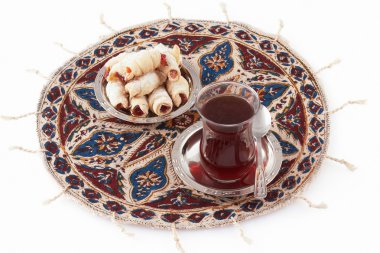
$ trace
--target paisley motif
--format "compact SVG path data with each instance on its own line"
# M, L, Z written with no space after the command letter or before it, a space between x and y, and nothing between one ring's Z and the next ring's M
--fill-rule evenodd
M214 40L214 38L206 36L190 36L176 35L172 35L167 37L153 40L156 42L161 43L172 46L177 45L180 47L181 51L182 54L189 55L189 54L194 52L195 51L199 48L208 44L212 41Z
M142 143L134 152L134 153L129 160L129 162L139 159L157 150L161 147L166 143L166 139L163 135L159 134L156 134L151 136Z
M88 180L95 186L99 189L113 196L123 199L124 197L123 184L122 182L124 179L121 173L114 169L110 167L103 167L101 164L95 167L91 167L84 165L76 164L76 169Z
M70 99L69 95L64 102L63 106L63 110L61 110L60 120L59 131L61 138L62 144L65 145L67 139L72 130L79 125L85 122L89 119L89 111L84 109L74 101L70 100Z
M269 83L271 84L261 85L256 85L256 84L251 86L258 94L261 102L264 106L269 107L270 104L275 100L284 95L284 93L288 90L289 86L284 84L276 83Z
M293 144L289 142L284 140L276 133L274 133L274 134L280 143L282 150L282 151L284 155L289 155L294 154L299 150Z
M257 50L251 49L246 47L239 43L236 43L239 49L240 57L240 63L244 70L260 70L269 71L278 74L283 75L284 73L280 68L276 66L273 62Z
M117 134L110 132L103 131L101 132L97 132L93 134L90 138L82 143L73 151L72 155L75 156L90 157L98 155L105 156L115 155L120 152L125 145L130 144L137 140L143 133L141 132L128 132Z
M302 99L298 93L295 98L291 98L290 104L286 106L282 112L276 114L276 123L280 130L282 130L288 134L292 136L303 144L306 130L306 126L305 119L304 109L302 105Z
M91 88L82 88L80 89L76 89L75 92L80 98L86 100L93 109L100 111L105 111L103 107L101 107L101 106L97 99L96 99L94 90Z

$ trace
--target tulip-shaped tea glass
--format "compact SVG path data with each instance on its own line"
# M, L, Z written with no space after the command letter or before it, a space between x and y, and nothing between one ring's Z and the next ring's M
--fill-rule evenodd
M255 114L259 108L260 102L257 94L253 89L246 85L234 82L226 82L215 83L204 87L197 96L196 107L202 118L203 128L200 146L200 158L201 164L205 172L213 179L221 183L234 183L244 178L251 170L255 170L256 155L255 140L252 129L254 123L253 119Z

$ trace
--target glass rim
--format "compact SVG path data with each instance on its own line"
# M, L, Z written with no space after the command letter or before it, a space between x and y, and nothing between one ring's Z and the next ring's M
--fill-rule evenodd
M259 109L261 103L260 102L258 93L251 87L245 84L233 81L218 81L220 82L215 82L209 85L202 87L199 91L196 97L195 106L196 109L199 114L202 118L202 120L204 120L213 124L225 127L237 127L248 123L253 121L253 119ZM224 84L231 84L239 86L246 88L257 98L258 104L257 109L253 104L249 103L253 107L254 111L254 113L251 117L244 121L238 123L230 124L226 124L218 123L209 119L203 115L198 105L198 102L203 92L204 94L204 90L209 89L216 88L214 87L218 86Z

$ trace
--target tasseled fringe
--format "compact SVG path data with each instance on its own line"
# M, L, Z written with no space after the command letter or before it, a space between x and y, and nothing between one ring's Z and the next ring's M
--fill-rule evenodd
M295 196L295 198L305 201L309 206L311 208L323 209L327 209L328 207L326 203L322 202L318 204L312 203L310 200L303 196Z
M111 218L112 222L119 228L121 232L130 237L133 237L134 235L134 233L130 232L128 232L124 226L119 222L117 221L116 216L116 212L113 212Z
M16 120L27 117L33 115L37 115L41 112L32 112L28 113L20 115L14 116L0 115L0 119L5 120Z
M251 243L252 245L252 240L247 236L244 230L241 226L236 220L235 217L231 217L232 220L235 227L239 230L240 234L240 236L244 241L245 242L250 245Z
M325 156L326 158L341 164L345 166L345 167L351 171L353 171L357 169L358 168L354 165L350 163L343 159L340 159L325 155L327 156Z
M50 204L59 198L63 195L69 190L70 186L71 185L67 186L58 194L52 198L48 199L49 200L44 201L44 205L46 205Z
M45 152L47 150L42 149L34 150L26 148L19 146L12 146L8 148L11 150L18 150L29 153L33 153L33 154Z
M180 239L178 235L176 227L174 221L172 224L172 233L174 241L175 241L177 250L182 253L185 253L185 251L181 244Z
M279 22L279 26L275 37L275 41L279 41L278 40L280 36L280 34L284 26L284 24L282 20L280 18Z
M225 17L225 19L226 21L228 27L230 23L230 19L227 11L226 5L223 1L220 5L222 11Z
M329 64L321 68L315 72L315 74L319 74L321 72L334 66L340 63L342 61L339 59L337 59L335 60Z
M46 75L42 74L39 70L35 69L26 69L27 72L31 72L37 75L42 78L46 79L47 80L49 79Z
M166 6L168 18L169 22L169 24L172 24L173 22L171 7L168 3L164 3L165 8Z
M116 32L116 29L112 28L110 25L105 22L104 18L104 14L102 12L100 15L100 24L101 24L111 31L112 32Z
M66 48L63 44L58 42L54 42L54 44L61 48L63 50L71 54L75 55L78 53L71 50Z
M350 105L358 104L356 105L362 105L366 104L367 100L363 99L361 100L352 100L348 101L339 107L335 109L330 111L329 114L333 114L341 110L347 106Z

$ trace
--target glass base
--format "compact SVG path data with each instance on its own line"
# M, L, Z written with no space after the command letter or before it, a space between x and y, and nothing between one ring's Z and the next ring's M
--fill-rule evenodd
M216 178L212 176L205 170L205 172L207 175L208 176L213 180L214 180L219 183L224 184L232 184L238 182L242 180L242 178L238 179L230 180L221 180ZM245 177L244 175L243 179Z

